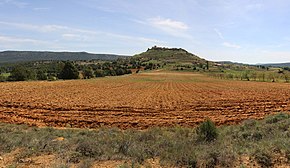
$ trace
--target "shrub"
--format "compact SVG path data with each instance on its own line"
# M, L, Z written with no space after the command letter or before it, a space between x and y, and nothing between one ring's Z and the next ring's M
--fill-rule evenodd
M215 151L210 151L210 153L208 153L208 155L206 159L206 166L207 168L211 168L216 167L217 164L218 166L219 160L219 153Z
M0 82L5 82L7 79L7 77L3 76L0 74Z
M76 149L76 152L80 153L82 156L89 157L98 157L104 154L103 153L103 152L99 145L95 142L91 141L84 141L79 143Z
M196 131L197 131L198 137L199 140L202 141L210 142L215 140L216 138L217 140L218 134L217 129L214 123L209 119L206 120L206 121L199 125Z
M268 117L266 118L266 122L267 124L271 124L276 123L282 120L289 118L289 115L281 113L280 114L273 116Z
M62 70L59 75L59 78L62 79L77 79L79 78L79 74L78 70L73 63L72 63L68 61L66 62L65 63L65 64Z
M41 70L37 71L37 79L40 80L47 80L47 76L45 72Z
M94 75L93 71L91 67L88 67L84 69L82 73L84 78L87 79L93 78L94 76Z
M286 158L289 163L290 163L290 149L287 149L285 153Z
M265 167L272 167L273 163L272 165L272 160L270 155L267 153L259 151L256 151L255 156L255 158L258 163L259 164L260 164L262 168Z
M10 80L14 81L18 81L35 80L36 78L36 73L32 70L28 68L21 66L17 66L19 67L15 67L11 72Z
M98 70L95 71L95 77L104 77L105 75L103 70L98 69Z

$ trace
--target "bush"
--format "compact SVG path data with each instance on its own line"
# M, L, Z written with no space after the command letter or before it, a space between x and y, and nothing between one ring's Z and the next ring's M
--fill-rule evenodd
M199 125L196 131L197 131L198 137L199 140L202 141L210 142L216 140L218 136L217 128L216 127L214 123L209 119L206 120L206 121Z
M210 151L208 154L207 158L206 156L206 167L209 168L213 168L217 166L219 162L219 153L215 151Z
M22 66L17 66L19 67L15 67L11 72L10 80L15 81L19 81L34 80L36 79L36 73L32 70Z
M75 66L75 65L68 61L69 62L65 62L64 68L62 70L59 75L59 78L62 79L77 79L79 78L79 74L78 70Z
M40 80L47 80L48 78L45 72L41 70L37 71L37 79Z
M7 77L5 77L0 74L0 82L5 82L7 79Z
M82 141L84 142L80 142L76 148L76 152L80 153L82 156L94 158L92 157L98 157L104 154L103 153L103 152L100 146L94 141Z
M281 113L280 114L273 116L268 117L266 118L266 122L267 124L271 124L276 123L282 120L290 118L289 117L289 115Z
M88 67L84 69L82 73L84 78L87 79L93 78L94 76L94 74L92 68Z
M105 75L103 70L96 70L95 73L95 77L104 77Z
M285 155L287 159L287 160L290 164L290 149L287 149L285 153Z
M261 165L262 168L265 167L271 167L273 166L271 156L267 153L259 151L258 150L255 154L255 158L257 162Z

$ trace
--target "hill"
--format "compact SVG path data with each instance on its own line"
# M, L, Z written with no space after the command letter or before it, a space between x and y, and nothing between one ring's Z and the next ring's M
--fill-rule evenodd
M290 62L286 63L274 63L262 64L258 64L261 65L265 66L278 67L290 67Z
M0 52L0 63L8 63L30 61L51 60L91 60L95 59L102 60L115 60L119 58L124 58L125 56L109 54L93 54L85 52L57 52L37 51L2 51L4 52Z
M183 49L179 48L171 48L157 47L155 46L142 53L134 56L136 58L137 58L145 60L152 60L161 61L167 63L188 63L201 64L205 64L207 61Z
M241 63L237 62L227 61L217 61L216 63L222 64L235 65L239 65L244 66L242 65L246 66L249 66L250 64Z

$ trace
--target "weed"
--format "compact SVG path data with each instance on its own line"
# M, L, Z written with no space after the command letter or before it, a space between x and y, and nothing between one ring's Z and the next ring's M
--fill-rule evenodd
M270 167L274 164L272 164L272 160L270 154L269 154L265 152L260 151L256 151L255 156L255 160L263 167Z
M215 125L211 120L207 119L207 120L199 125L197 129L197 133L200 141L204 141L209 142L213 141L217 139L218 135L217 129Z

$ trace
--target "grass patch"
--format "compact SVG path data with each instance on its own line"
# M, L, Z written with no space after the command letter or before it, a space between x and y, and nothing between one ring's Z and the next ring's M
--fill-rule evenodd
M66 165L73 164L83 164L84 167L89 167L93 161L114 160L130 160L137 165L144 163L147 159L154 158L160 158L160 163L165 166L205 167L214 167L218 165L222 167L232 167L239 156L246 155L256 160L258 164L264 167L268 167L273 165L273 154L280 154L286 159L290 160L290 114L280 114L268 117L262 121L248 120L239 125L231 126L223 126L216 129L211 121L207 121L196 128L185 128L181 127L165 128L151 128L145 131L131 130L120 130L116 128L102 128L97 130L71 129L61 130L50 128L44 128L30 127L23 125L0 124L0 155L7 153L19 148L23 149L22 153L18 155L15 161L32 156L36 156L46 154L53 154L62 160ZM122 165L122 167L133 166L131 165ZM83 162L87 160L91 163Z

